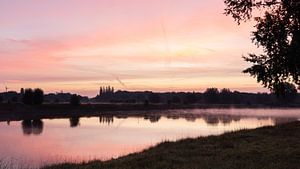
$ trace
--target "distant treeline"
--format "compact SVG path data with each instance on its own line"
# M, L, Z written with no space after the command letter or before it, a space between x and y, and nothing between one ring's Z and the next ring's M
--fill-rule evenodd
M205 92L171 92L159 93L148 91L131 92L127 91L116 91L115 93L113 88L104 88L104 86L97 96L93 98L84 97L79 95L68 93L56 93L44 94L43 89L21 89L19 93L13 91L0 93L0 103L22 103L30 105L38 105L44 103L69 103L73 105L78 105L81 103L129 103L156 104L244 104L248 105L257 104L267 105L278 104L300 104L300 96L297 92L297 90L290 90L282 97L278 97L274 94L270 93L248 93L236 91L231 91L228 89L207 88Z
M89 98L88 97L84 97L76 94L66 93L56 93L44 94L43 90L39 88L33 89L29 88L25 89L21 88L20 92L12 91L0 93L0 103L22 103L28 105L40 105L44 103L69 103L73 105L78 105L82 102L89 102Z
M93 102L102 102L125 103L142 103L147 104L152 103L157 104L161 103L166 104L197 104L195 103L204 104L266 104L291 104L300 103L300 96L297 92L297 90L289 90L283 97L279 97L274 94L270 93L248 93L236 91L231 91L225 88L220 90L216 88L207 88L205 92L202 93L198 92L173 92L157 93L149 91L139 92L120 91L114 92L102 93L94 98L89 99Z

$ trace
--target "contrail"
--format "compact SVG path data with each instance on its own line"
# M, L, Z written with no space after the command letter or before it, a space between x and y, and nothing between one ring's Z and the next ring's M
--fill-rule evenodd
M167 65L171 63L172 61L172 57L170 55L171 51L167 32L165 25L164 18L165 17L161 16L161 27L163 34L165 45L166 54L165 59L166 59L165 61Z
M126 87L126 85L117 77L115 77L118 82L124 87Z
M121 81L119 77L113 74L109 73L113 78L119 82L119 84L120 84L124 87L126 87L126 84Z
M165 26L164 21L163 15L161 18L161 26L163 33L165 44L165 45L166 50L169 54L170 50L168 37Z

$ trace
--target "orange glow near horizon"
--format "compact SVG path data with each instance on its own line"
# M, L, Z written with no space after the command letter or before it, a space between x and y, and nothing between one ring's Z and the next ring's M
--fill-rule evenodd
M128 0L120 1L90 0L86 1L74 0L59 0L40 2L33 0L22 2L14 0L0 3L0 9L3 13L0 17L0 82L8 86L12 90L18 90L22 87L41 87L47 92L57 92L61 91L74 92L90 96L95 96L100 85L110 85L121 90L150 90L162 92L167 91L202 91L208 87L229 88L242 91L255 92L266 91L250 76L241 72L249 65L242 60L241 56L251 52L260 52L251 42L250 35L252 28L250 24L243 24L239 26L229 17L223 15L224 4L222 0L213 1L181 0L158 0L146 1ZM0 91L5 91L3 86Z

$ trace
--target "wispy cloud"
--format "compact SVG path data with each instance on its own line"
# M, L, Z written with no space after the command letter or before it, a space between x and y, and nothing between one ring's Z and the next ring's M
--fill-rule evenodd
M13 0L0 3L0 10L4 13L0 17L0 81L9 83L16 90L23 85L32 85L43 86L48 90L65 89L83 91L88 87L98 91L97 82L109 83L121 88L132 90L137 89L154 89L159 86L159 90L182 89L194 89L198 86L222 85L221 79L231 79L232 86L241 87L248 85L257 87L255 80L251 81L249 77L240 73L246 65L241 59L241 55L256 50L249 39L250 25L244 25L238 28L230 18L223 16L223 2L219 1L177 0L172 1L166 0L142 1L137 0L115 1L90 0L86 1L74 0L67 0L38 2L34 0L23 2ZM182 78L185 83L175 81ZM235 81L239 81L238 86ZM223 84L228 86L227 82Z

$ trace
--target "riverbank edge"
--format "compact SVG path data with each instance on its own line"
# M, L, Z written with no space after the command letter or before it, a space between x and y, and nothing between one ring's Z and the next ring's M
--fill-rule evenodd
M279 169L283 168L288 169L292 169L299 168L300 164L300 146L299 142L300 138L300 121L255 129L232 132L223 134L219 136L200 137L193 139L185 139L174 142L170 142L166 141L141 152L130 154L126 156L104 162L97 160L76 164L72 163L56 164L43 167L43 169L89 169L96 168L115 169L119 168L126 169L157 169L161 168L176 169L194 169L198 168L205 169L211 168L226 169L238 169L242 168L247 169L260 168L269 169Z
M106 104L84 104L76 106L73 106L69 104L46 104L34 106L30 106L22 104L0 104L0 121L17 121L29 119L46 119L59 118L82 117L88 117L104 115L147 115L148 112L156 110L156 111L171 110L205 109L228 109L233 108L242 109L246 108L257 109L263 108L265 109L280 108L287 109L300 108L300 105L285 105L287 106L279 105L244 105L240 104L236 105L226 104L189 104L191 105L173 104L170 105L166 104L151 104L147 105L141 104L122 104L108 103Z

